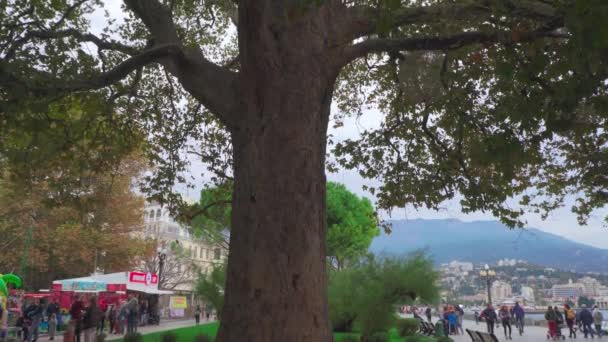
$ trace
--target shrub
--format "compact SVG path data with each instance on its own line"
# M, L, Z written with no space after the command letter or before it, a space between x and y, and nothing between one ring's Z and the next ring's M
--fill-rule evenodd
M340 339L340 342L359 342L360 340L360 339L356 337L351 335L348 335Z
M423 337L417 335L413 335L411 336L407 336L404 340L404 342L421 342L423 341Z
M355 325L364 336L372 336L373 332L388 331L395 323L396 318L394 305L398 303L409 303L418 298L427 302L433 302L438 296L438 291L436 285L437 274L433 269L433 263L422 254L417 253L405 259L392 259L386 258L378 259L371 257L358 265L332 274L328 290L330 317L334 331L350 332Z
M418 319L414 318L407 318L403 319L398 319L396 323L399 336L403 336L402 337L414 335L416 334L420 327L420 323Z
M194 341L195 342L212 342L212 341L211 337L205 334L199 334L195 336Z
M174 332L170 331L166 332L161 334L161 341L164 342L177 342L178 340L177 336Z
M123 340L125 342L143 342L143 337L141 334L137 333L128 333L130 334L126 334Z
M389 342L389 335L385 332L376 332L369 336L363 338L362 341L365 342Z

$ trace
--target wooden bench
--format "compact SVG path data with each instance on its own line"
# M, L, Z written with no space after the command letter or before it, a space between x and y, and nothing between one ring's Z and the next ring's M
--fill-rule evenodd
M467 334L470 336L472 342L499 342L498 338L493 334L477 331L466 329Z
M420 321L420 332L424 335L430 336L434 336L435 332L435 330L433 324L424 321Z

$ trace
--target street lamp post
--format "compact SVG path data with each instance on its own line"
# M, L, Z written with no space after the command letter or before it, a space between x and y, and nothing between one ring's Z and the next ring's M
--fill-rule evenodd
M487 266L487 263L484 268L484 269L479 272L480 278L485 279L486 281L487 292L488 300L488 304L492 305L491 290L491 284L494 279L496 275L495 271L490 269L488 264Z
M163 270L167 253L166 249L163 247L159 247L157 250L159 262L158 281L159 290L162 289L161 286L161 282Z

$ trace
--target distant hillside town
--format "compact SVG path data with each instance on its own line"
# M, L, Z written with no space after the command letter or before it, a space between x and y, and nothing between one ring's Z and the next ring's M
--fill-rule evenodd
M557 305L570 302L577 306L584 304L589 305L597 305L603 309L608 309L608 276L598 273L583 273L572 271L565 271L532 264L524 260L503 259L491 265L456 260L440 265L442 297L445 302L456 302L468 305L484 305L488 299L488 274L491 274L490 285L490 296L494 304L511 304L517 301L530 308L534 308L549 305Z

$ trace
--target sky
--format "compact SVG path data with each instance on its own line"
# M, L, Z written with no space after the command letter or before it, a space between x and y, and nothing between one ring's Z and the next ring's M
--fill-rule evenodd
M573 199L570 199L570 205L552 212L546 220L542 220L539 215L530 214L525 217L529 227L537 228L585 244L608 249L608 228L603 224L603 219L608 213L608 207L595 212L590 218L587 226L579 226L575 215L569 210ZM491 220L495 219L491 214L478 212L469 214L463 214L456 199L443 204L441 211L435 211L423 209L405 208L393 210L390 217L385 213L383 219L415 219L419 218L430 219L458 219L463 221L486 220ZM330 128L330 134L334 135L336 139L356 138L363 129L370 129L378 126L382 119L382 114L376 111L370 110L364 112L359 118L347 118L344 122L344 126L338 129ZM363 185L378 184L378 181L362 179L357 172L343 170L334 174L328 174L328 180L339 182L345 184L347 188L356 193L374 200L372 195L361 190ZM124 16L121 6L122 0L105 0L106 8L111 16L120 22ZM99 33L106 24L101 11L91 15L92 32ZM204 167L196 160L192 160L191 174L195 179L195 184L203 184L204 178L200 176L204 171ZM184 189L183 194L192 199L197 199L201 190L200 186L193 189Z

